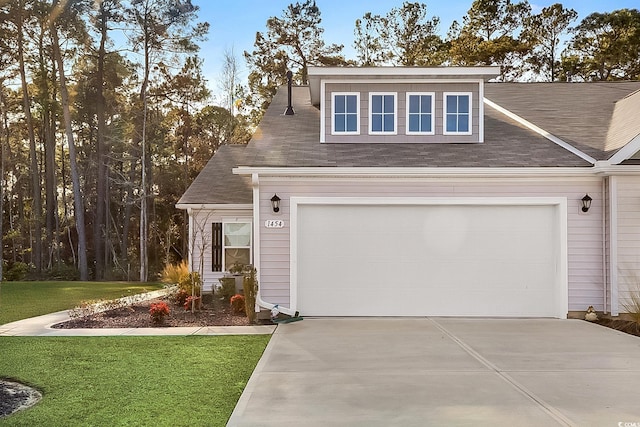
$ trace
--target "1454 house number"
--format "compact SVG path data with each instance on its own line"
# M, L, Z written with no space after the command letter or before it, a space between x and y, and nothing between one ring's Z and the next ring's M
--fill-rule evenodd
M284 228L284 221L282 220L266 220L265 223L265 227L268 228Z

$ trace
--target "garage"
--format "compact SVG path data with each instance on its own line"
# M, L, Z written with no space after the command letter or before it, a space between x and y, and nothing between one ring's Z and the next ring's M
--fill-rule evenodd
M292 200L292 300L301 314L309 316L432 316L567 317L566 259L566 208L561 200L535 199L455 199L447 200L339 199Z

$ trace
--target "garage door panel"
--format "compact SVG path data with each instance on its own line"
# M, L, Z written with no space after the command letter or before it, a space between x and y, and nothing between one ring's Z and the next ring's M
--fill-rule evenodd
M505 316L553 316L557 314L557 269L559 250L557 206L419 205L415 206L341 205L299 205L297 229L297 306L304 315L368 316L373 315L412 316L433 315Z

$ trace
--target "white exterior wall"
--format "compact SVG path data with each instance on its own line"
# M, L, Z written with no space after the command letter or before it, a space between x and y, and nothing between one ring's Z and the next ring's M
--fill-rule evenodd
M604 310L603 246L602 233L603 210L601 178L467 178L418 178L288 178L260 177L260 264L259 268L261 293L263 300L289 307L290 267L289 199L294 196L315 197L472 197L562 197L567 199L568 211L568 263L569 311L583 311L591 304L598 310ZM263 222L270 219L285 220L285 227L281 229L266 229ZM586 214L581 212L581 199L586 192L593 198L591 209ZM270 199L275 192L282 199L280 213L272 213Z
M617 220L614 224L617 235L616 258L611 266L611 276L617 279L618 301L618 308L620 313L628 312L624 305L630 293L640 294L640 177L634 176L618 176L614 178L616 183L618 204L614 212Z
M218 284L218 279L224 276L224 272L216 272L212 271L211 237L212 231L212 224L218 222L253 222L251 210L230 210L194 209L189 211L189 263L191 271L199 271L202 267L203 290L210 291L212 287Z

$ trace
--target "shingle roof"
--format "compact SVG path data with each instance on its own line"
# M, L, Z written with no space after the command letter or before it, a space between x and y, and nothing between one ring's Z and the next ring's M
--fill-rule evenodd
M249 177L232 174L231 169L241 163L246 145L226 145L220 147L179 200L177 205L184 204L252 204L251 182Z
M490 83L485 85L485 97L506 109L524 118L600 161L606 159L640 132L640 82L599 82L597 83Z
M256 134L247 148L243 166L282 167L559 167L590 166L590 164L568 151L489 107L485 108L485 142L478 144L418 144L414 143L372 144L320 143L320 111L311 104L307 87L294 87L292 94L295 116L283 116L287 100L286 88L280 89L264 117Z
M414 144L378 144L320 143L320 110L311 103L308 86L293 87L292 97L295 116L283 115L287 105L287 89L283 86L277 93L248 146L222 146L180 200L179 204L195 203L248 204L252 202L251 187L248 177L233 175L230 170L236 166L273 167L569 167L591 167L590 163L536 133L491 107L485 105L485 142L473 144ZM640 101L640 82L602 83L497 83L484 85L486 98L556 136L598 160L606 159L624 144L626 139L640 131L640 123L637 118Z

